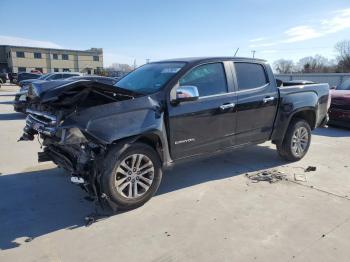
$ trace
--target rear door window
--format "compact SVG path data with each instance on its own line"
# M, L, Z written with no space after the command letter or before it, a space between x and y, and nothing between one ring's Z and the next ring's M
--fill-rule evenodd
M261 87L267 84L269 82L268 81L264 67L260 64L252 63L235 62L235 68L238 85L238 90L244 90L256 88Z
M199 66L193 69L182 78L179 82L181 86L195 86L198 88L199 96L204 97L202 96L207 96L219 94L227 93L228 88L227 87L227 82L223 64L219 62L220 63L212 63Z

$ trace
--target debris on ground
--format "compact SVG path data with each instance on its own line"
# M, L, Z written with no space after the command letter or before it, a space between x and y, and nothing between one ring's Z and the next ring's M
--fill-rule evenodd
M35 238L31 237L29 237L24 240L24 241L28 243L29 242L30 242Z
M112 215L110 214L103 214L97 213L93 213L85 217L85 226L87 227L98 221L108 218L108 217Z
M286 179L286 175L284 173L277 170L266 170L251 174L246 174L246 177L251 180L252 180L253 183L257 183L263 181L271 183L274 183L281 180L285 180Z
M303 171L305 172L309 172L316 171L316 167L314 166L309 166Z
M306 175L304 174L294 174L294 180L297 181L306 182L307 180L306 179Z

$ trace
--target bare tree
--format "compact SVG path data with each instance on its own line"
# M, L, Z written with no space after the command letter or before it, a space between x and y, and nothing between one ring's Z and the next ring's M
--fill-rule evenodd
M338 54L337 58L338 62L338 66L340 71L345 72L350 72L350 40L344 40L339 42L335 45L335 49Z
M285 73L289 73L293 72L294 68L294 62L292 60L280 59L274 62L274 67L275 71L281 74Z
M315 55L313 58L312 56L301 58L297 64L298 66L298 71L302 72L303 73L327 73L336 71L333 62L324 57L320 55Z

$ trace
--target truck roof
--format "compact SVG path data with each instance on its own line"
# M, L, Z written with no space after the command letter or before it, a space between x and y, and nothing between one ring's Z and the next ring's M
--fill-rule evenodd
M179 58L169 59L158 61L156 62L182 62L193 63L204 62L222 60L242 61L257 62L266 62L266 60L254 58L240 57L232 57L226 56L228 57L195 57Z

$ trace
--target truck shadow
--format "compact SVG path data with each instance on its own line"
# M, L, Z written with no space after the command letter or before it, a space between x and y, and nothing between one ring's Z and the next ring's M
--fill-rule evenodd
M313 131L312 132L313 135L331 137L350 137L350 129L346 128L331 126L330 126L326 128L318 128Z
M3 114L0 114L0 121L16 120L25 119L26 117L26 115L21 113L7 113Z
M19 246L18 242L18 238L34 238L55 231L76 226L82 226L84 223L83 216L92 210L93 206L82 198L86 195L78 188L71 185L68 178L61 169L54 168L45 170L0 176L0 233L0 249L7 249Z
M168 193L176 190L210 181L223 179L239 175L243 175L250 172L277 167L286 163L277 156L277 151L267 146L261 145L259 146L253 146L218 155L214 157L194 160L190 162L179 163L173 169L166 172L163 176L162 183L158 191L157 195Z
M35 238L60 230L69 230L85 225L84 217L94 211L94 204L85 200L86 193L78 187L71 184L66 173L62 170L57 168L0 176L0 250L15 248L22 244L25 238ZM223 179L263 169L276 167L285 163L277 157L276 152L268 147L262 146L255 146L243 149L206 159L200 159L178 165L171 170L165 172L162 183L155 198L167 193L210 181Z

